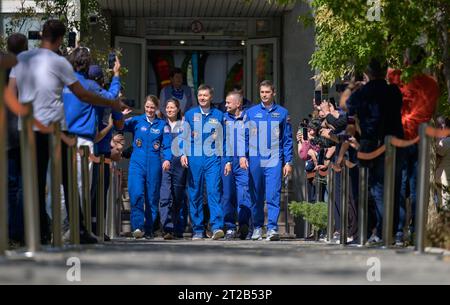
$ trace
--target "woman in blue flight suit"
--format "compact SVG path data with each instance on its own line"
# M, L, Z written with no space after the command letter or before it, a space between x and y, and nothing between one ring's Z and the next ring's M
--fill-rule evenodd
M161 225L165 234L164 239L169 240L175 237L179 238L183 238L183 234L187 223L187 206L186 195L187 169L182 166L180 161L181 157L181 148L179 152L173 151L173 156L171 162L171 169L163 174L160 195L160 213ZM166 128L170 128L171 139L174 140L183 132L182 125L182 116L180 106L180 102L176 99L172 98L167 101L165 112L167 117L166 121L168 125ZM175 141L172 149L180 148Z
M158 214L158 210L162 172L170 170L172 156L171 151L171 136L170 131L166 122L156 116L156 112L159 107L159 101L157 97L151 95L146 98L145 107L145 114L128 119L125 123L124 131L133 133L133 152L130 160L128 182L128 187L131 204L131 224L133 235L136 239L144 237L152 239L153 223Z

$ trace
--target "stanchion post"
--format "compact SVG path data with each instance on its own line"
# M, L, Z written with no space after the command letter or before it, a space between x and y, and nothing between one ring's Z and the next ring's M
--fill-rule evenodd
M24 212L25 234L26 247L28 252L27 255L31 256L41 248L40 237L40 223L38 187L37 170L37 161L35 135L33 129L33 111L32 104L30 102L24 106L28 108L27 114L21 117L20 124L21 128L20 132L21 162L22 171L23 195Z
M386 149L385 156L385 164L384 171L385 169L384 182L384 193L383 200L384 204L383 219L383 231L382 233L385 247L391 247L393 243L393 233L394 213L395 175L396 153L396 148L391 144L392 138L390 135L385 138L385 145Z
M82 202L83 210L85 221L85 226L88 233L92 233L92 226L91 207L90 192L89 169L89 161L90 151L89 146L80 146L82 154L81 159L82 181Z
M286 234L290 234L289 217L289 200L288 196L289 186L289 177L287 177L284 179L285 191L285 205L284 209L285 223L285 232Z
M100 164L98 179L98 183L97 196L98 200L97 213L97 234L99 242L104 242L105 228L105 204L104 187L105 169L104 171L105 161L105 155L100 155Z
M329 243L333 239L334 229L334 216L335 194L335 174L334 170L333 170L330 165L328 179L328 190L329 194L328 199L328 216L327 235L327 239Z
M7 158L8 158L6 149L8 140L7 126L6 107L3 99L4 93L4 78L5 74L3 69L0 69L0 147L2 148L0 152L0 256L4 254L8 248L8 242L9 238L8 233L8 186L7 179L8 175Z
M116 232L115 219L116 202L117 202L115 195L115 170L113 162L112 164L111 162L110 167L109 184L107 202L107 216L106 235L110 237L110 238L114 238L116 237L115 230Z
M68 174L69 194L70 198L69 205L69 213L70 235L70 240L71 244L76 245L80 245L80 216L79 209L80 211L77 179L77 146L68 147L68 159L69 163Z
M340 241L341 245L347 245L348 229L348 211L349 189L349 171L348 167L344 165L341 172L341 224Z
M305 174L305 197L304 197L306 202L309 202L310 200L308 190L308 177L306 171ZM309 226L309 222L305 219L304 220L304 237L306 240L309 236L310 232Z
M368 184L368 167L359 167L359 188L358 219L359 245L363 246L367 243L368 229L368 191L369 193Z
M53 133L50 139L50 161L51 183L52 214L52 227L53 237L52 246L56 248L61 248L63 245L62 239L61 200L61 186L62 164L62 159L61 152L62 154L61 132L60 123L53 123Z
M418 166L417 195L416 220L415 228L416 230L416 243L415 250L422 254L425 252L426 232L426 228L428 216L428 209L430 190L430 150L431 142L426 133L427 124L422 124L419 129L419 135L420 139L419 146L419 161Z

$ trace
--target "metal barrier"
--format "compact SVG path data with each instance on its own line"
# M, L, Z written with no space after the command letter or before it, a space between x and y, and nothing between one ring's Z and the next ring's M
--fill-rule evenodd
M310 227L309 223L305 218L304 220L304 239L306 239L309 237L310 233ZM305 173L305 195L304 197L306 202L309 202L308 183L308 176L306 172Z
M33 130L33 125L34 121L32 104L27 104L23 107L27 108L27 113L21 117L20 123L21 131L20 129L21 163L22 170L23 190L24 217L25 231L25 238L27 250L27 255L31 256L41 248L40 235L40 223L38 187L37 168L37 158L36 151L35 134Z
M62 167L61 150L62 152L61 138L60 123L53 123L53 132L50 138L50 163L51 181L52 225L52 231L53 235L52 246L56 248L59 248L63 246L62 238L61 211L61 183Z
M364 246L367 242L368 230L368 195L369 191L368 184L368 180L369 172L367 167L359 167L359 191L358 196L359 194L358 203L358 222L359 244L360 246Z
M105 164L105 156L100 154L100 159L99 170L97 196L98 200L97 205L97 236L100 243L104 242L105 230L105 209L104 182L104 178L105 172L104 168Z
M430 177L430 162L429 164L430 156L430 138L427 132L427 124L422 124L419 129L419 135L420 139L419 146L419 159L417 175L418 175L417 186L417 190L416 225L416 241L415 250L423 254L425 250L426 232L426 227L428 215L428 209L430 189L429 183Z
M88 233L92 233L91 209L90 190L89 167L89 161L90 151L89 146L80 146L81 159L82 191L81 197L82 195L82 204L85 222L85 227Z
M335 199L335 172L330 166L327 184L328 194L328 216L327 235L327 239L329 243L333 239L334 229L335 224L334 223L334 219L335 215L334 211Z
M4 254L8 248L8 202L8 198L7 194L8 190L8 179L7 156L7 152L6 148L8 139L6 109L3 98L4 90L4 80L5 74L3 69L0 69L0 147L2 148L0 154L0 256Z
M69 166L68 171L69 205L69 216L70 236L70 240L71 244L76 245L80 245L80 211L78 190L77 177L77 149L76 140L74 144L68 147L68 164Z
M391 247L393 243L392 237L393 237L394 214L395 184L396 154L396 148L392 144L392 137L388 135L385 139L385 148L386 146L385 159L384 183L383 190L384 191L383 198L383 228L382 233L385 247Z
M106 235L113 239L118 237L120 233L119 231L120 227L120 204L119 200L120 188L119 174L120 172L117 168L115 162L111 162L110 166L110 170L108 195L107 204L108 202L107 211L107 218Z
M341 172L341 216L341 220L340 243L342 245L347 245L348 229L348 211L349 189L350 184L349 177L349 169L345 164Z
M284 208L285 226L285 232L286 234L290 234L290 230L289 221L288 217L289 217L289 200L288 196L289 182L289 177L287 177L284 179L285 191L285 204Z

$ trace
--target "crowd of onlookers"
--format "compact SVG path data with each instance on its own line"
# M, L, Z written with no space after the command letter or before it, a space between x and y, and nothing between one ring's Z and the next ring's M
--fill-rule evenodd
M389 135L406 140L417 139L419 125L431 121L435 114L440 93L436 79L425 73L420 73L407 81L402 81L402 71L389 69L384 61L372 59L362 75L354 75L337 86L338 99L314 99L312 114L301 122L297 133L298 155L305 162L307 201L327 201L328 192L325 178L332 165L341 166L347 161L353 166L349 170L348 222L349 242L356 241L358 234L358 215L359 167L367 167L369 172L369 203L368 244L381 243L383 218L384 154L370 161L358 160L357 152L371 153L384 144L385 137ZM117 57L111 70L113 78L106 79L100 66L93 64L89 48L79 47L64 56L61 47L65 33L65 26L59 21L50 20L44 26L42 34L42 44L40 48L28 51L26 37L20 34L12 34L7 41L9 54L1 54L0 63L2 68L8 69L6 81L8 88L23 103L33 103L34 117L45 126L60 121L64 134L77 135L77 147L88 146L90 151L89 171L91 184L91 201L95 203L98 199L98 187L96 178L99 174L98 156L103 155L109 160L118 161L125 155L131 156L131 152L124 152L124 135L120 130L132 128L123 119L132 112L121 100L120 62ZM418 153L418 144L404 148L398 148L396 153L394 197L395 202L394 229L392 233L399 247L411 241L414 234ZM10 240L19 243L24 242L23 217L23 193L21 174L19 136L20 122L15 114L8 112L8 158L9 224ZM173 126L167 121L172 131L180 115L196 104L194 93L190 87L183 86L182 70L174 70L171 75L172 85L165 88L161 93L161 105L156 97L148 96L148 115L142 119L153 125L155 119L164 115L174 117ZM37 175L39 200L41 241L44 245L50 241L51 235L49 227L48 198L49 135L34 127L34 134L37 150ZM450 137L438 140L437 151L438 160L436 178L439 189L436 195L436 201L439 207L446 207L450 198L448 178L450 174ZM334 241L340 241L341 174L337 173L335 177L335 214ZM69 198L67 144L62 144L63 175L62 190L63 200ZM405 63L417 65L427 56L420 47L413 47L405 53ZM81 243L96 243L96 236L86 230L86 223L81 212L80 225ZM230 94L240 100L240 109L246 109L251 103L242 98L242 92L235 91ZM94 233L98 217L95 204L92 204L92 224ZM436 122L439 128L449 128L448 119L441 117ZM78 155L78 187L81 195L81 161ZM105 199L108 188L109 167L105 166ZM139 149L144 144L139 137L134 140L134 150ZM152 144L155 150L160 149L161 143L157 141ZM218 107L228 109L230 105L224 103ZM207 86L204 90L211 94L213 90ZM273 84L265 86L273 91ZM166 133L164 125L161 132ZM69 234L66 220L65 228ZM66 216L69 211L66 204Z
M120 62L117 57L112 70L113 78L109 81L104 77L102 68L94 64L89 48L77 47L69 53L63 51L62 46L66 31L65 25L61 21L51 20L45 23L42 33L42 42L40 47L29 51L27 38L20 33L10 35L7 40L8 55L2 54L1 62L3 68L8 68L6 78L7 90L22 103L33 103L33 117L46 128L53 123L60 123L63 134L77 136L76 147L89 146L89 174L92 184L90 189L92 200L96 201L98 187L96 183L99 170L98 156L103 155L109 160L116 161L120 160L124 144L124 135L112 133L114 129L120 130L124 123L124 116L132 112L119 99L121 89L120 74ZM19 138L19 131L22 125L16 114L8 111L8 187L9 235L11 243L15 245L24 243L23 192L22 175L30 175L21 168L21 150ZM50 135L35 124L33 136L36 144L38 197L39 207L40 236L42 244L47 244L51 241L50 222L51 213L47 213L50 200L49 160L50 156L49 145ZM65 219L65 239L69 238L68 222L69 208L66 203L69 197L68 175L69 161L67 156L68 144L62 140L62 183L61 188L63 208ZM97 243L97 237L86 229L86 225L80 205L80 243ZM79 198L81 198L81 157L77 153ZM92 225L95 233L96 218L96 204L92 204ZM109 166L105 166L105 199L108 186ZM14 101L8 100L10 106Z
M372 153L384 144L385 137L389 135L406 140L413 140L417 138L420 124L430 122L435 114L440 93L437 81L431 76L425 73L420 73L403 83L400 70L388 69L387 64L374 58L361 76L354 76L336 87L339 96L337 101L333 98L322 101L314 101L312 114L300 124L297 135L299 146L298 156L304 161L307 180L307 200L311 202L326 201L328 193L324 177L331 165L343 166L345 161L349 165L348 230L348 242L357 242L358 234L358 215L359 167L367 167L369 172L369 203L368 244L377 244L382 241L384 169L384 154L370 161L358 160L357 152ZM401 246L411 243L414 235L418 154L418 143L405 148L398 148L396 153L394 197L395 203L394 214L394 230L392 234L395 238L396 245ZM447 173L449 169L448 156L448 138L439 139L437 152L438 158L437 180L441 191L436 197L441 207L447 205L448 193ZM341 216L341 173L337 173L334 181L335 189L334 204L335 214L335 223L333 241L340 242ZM419 47L413 47L405 53L405 59L408 64L416 64L425 59L425 52ZM439 128L444 128L448 126L445 119L440 118ZM321 184L320 191L315 189ZM323 181L317 185L317 179Z

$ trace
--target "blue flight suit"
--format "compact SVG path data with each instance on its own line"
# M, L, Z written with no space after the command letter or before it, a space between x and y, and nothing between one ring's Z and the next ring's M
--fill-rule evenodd
M203 113L200 107L195 107L185 113L185 124L183 136L184 140L183 147L183 152L188 158L189 165L188 172L188 185L189 207L192 225L194 233L203 233L205 229L203 223L203 198L204 182L206 181L208 205L210 210L210 224L213 231L223 229L224 222L223 217L223 212L221 204L222 187L221 174L221 157L225 154L223 153L225 144L223 113L218 109L211 107L208 114ZM219 143L220 137L223 137L223 142ZM218 141L212 141L215 137ZM222 147L215 144L222 144Z
M160 193L160 218L162 227L165 233L175 233L176 236L181 237L184 232L187 222L187 214L188 210L187 205L186 191L187 173L187 169L181 165L181 156L175 156L180 154L173 153L170 170L167 172L163 172ZM172 141L176 139L183 131L182 121L178 121L173 129L169 126Z
M133 152L130 160L128 182L128 187L131 205L131 222L132 232L138 229L152 235L153 227L153 223L157 216L158 212L162 170L162 160L172 161L170 128L164 120L156 118L150 124L145 114L128 119L125 123L124 131L133 133Z
M291 124L287 109L279 105L274 104L267 109L262 103L252 107L247 111L246 126L246 137L247 153L249 164L249 187L252 204L252 215L253 225L255 229L261 228L264 224L264 201L265 199L268 207L268 217L267 230L278 230L278 220L280 212L280 206L282 183L282 169L285 164L291 164L293 156L293 137Z
M222 205L224 212L224 220L227 230L236 230L236 211L237 213L239 226L246 225L248 226L251 215L251 208L249 190L249 180L248 171L240 168L240 156L244 155L238 152L240 149L245 155L245 145L240 136L245 134L245 124L244 119L246 115L244 111L238 118L233 115L228 113L224 113L224 120L226 128L226 137L228 140L226 150L226 156L231 157L232 171L228 176L223 175L225 166L229 160L223 158L222 163L222 176L223 188ZM231 148L229 145L233 145Z

